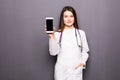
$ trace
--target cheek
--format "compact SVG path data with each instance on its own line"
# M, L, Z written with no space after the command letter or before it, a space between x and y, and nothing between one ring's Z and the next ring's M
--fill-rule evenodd
M74 22L74 18L70 19Z
M67 18L63 18L65 19L62 21L67 22Z

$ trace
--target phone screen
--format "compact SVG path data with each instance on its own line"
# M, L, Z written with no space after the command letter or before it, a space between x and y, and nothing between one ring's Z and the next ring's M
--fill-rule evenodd
M53 19L52 18L48 18L47 20L46 18L46 23L47 31L53 31Z

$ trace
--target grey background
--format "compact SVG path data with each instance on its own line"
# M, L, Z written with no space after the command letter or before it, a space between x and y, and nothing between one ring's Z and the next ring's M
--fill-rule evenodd
M90 57L87 64L87 68L84 72L84 80L119 80L120 78L119 73L120 75L120 57L119 59L120 53L120 31L119 33L120 27L120 8L119 10L120 4L120 0L66 0L0 0L0 80L53 80L54 65L55 63L56 57L53 57L49 55L48 48L48 35L45 33L44 28L44 20L46 16L50 16L54 17L54 25L57 29L59 18L59 17L61 10L65 5L69 5L74 7L77 13L78 17L79 24L84 31L86 32L89 45L91 51L90 52Z

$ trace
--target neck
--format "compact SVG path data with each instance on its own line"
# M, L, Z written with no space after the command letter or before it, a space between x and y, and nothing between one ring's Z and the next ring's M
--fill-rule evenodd
M64 30L65 29L73 29L74 28L73 24L72 26L65 26Z

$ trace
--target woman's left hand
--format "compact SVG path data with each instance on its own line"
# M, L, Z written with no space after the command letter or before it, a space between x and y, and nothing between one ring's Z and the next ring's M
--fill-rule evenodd
M76 69L80 67L84 67L85 65L86 64L81 63L74 68Z

